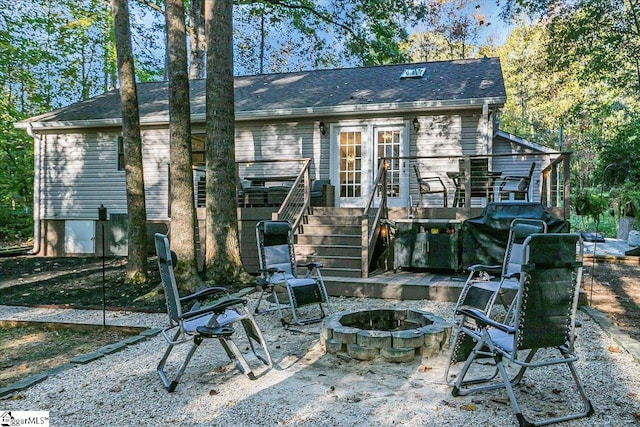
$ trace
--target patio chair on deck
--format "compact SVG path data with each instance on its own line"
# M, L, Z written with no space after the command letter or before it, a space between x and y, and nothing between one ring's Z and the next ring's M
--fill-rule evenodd
M488 203L493 195L493 185L495 180L499 173L493 173L488 170L488 158L484 157L482 158L473 158L469 159L469 178L470 198L484 198ZM466 184L465 159L459 159L459 172L454 175L454 182L456 186L456 190L454 200L454 207L461 207L465 205Z
M505 193L511 199L516 200L520 197L526 201L529 201L529 189L535 169L537 163L532 162L528 176L505 176L500 178L499 193L500 200Z
M327 313L329 311L328 298L320 271L321 263L296 264L292 229L288 221L260 221L256 226L256 236L258 248L261 277L257 282L261 289L261 293L255 308L256 313L260 312L259 308L265 293L271 293L276 306L262 311L277 311L284 327L289 323L285 319L283 310L291 309L293 323L301 325L317 322L325 318L325 305ZM300 318L299 308L308 305L313 305L317 307L314 313L306 318ZM307 268L305 276L298 278L297 273L297 267ZM286 292L287 303L281 302L278 293Z
M418 207L422 207L422 199L424 194L436 194L443 193L443 207L447 207L448 204L447 199L447 192L448 190L441 178L439 176L427 177L422 177L419 168L417 164L413 164L414 169L419 187L419 198Z
M191 295L180 297L173 269L178 260L175 253L170 250L168 238L163 234L155 233L155 244L169 318L169 325L162 330L162 335L168 343L168 347L158 365L157 370L164 387L170 392L174 391L193 355L204 339L217 337L228 356L239 370L250 379L256 379L255 375L234 341L234 324L240 322L246 334L246 339L255 357L270 368L272 361L265 341L259 328L247 307L245 299L232 297L228 294L226 288L214 287L201 290ZM172 382L166 377L165 365L174 347L189 342L193 343ZM211 304L205 304L213 299ZM184 309L189 305L189 310Z
M509 398L513 411L520 426L544 425L592 415L594 411L577 374L574 364L578 359L574 349L576 315L582 271L583 245L579 235L566 233L533 234L525 240L523 247L524 257L519 281L521 289L517 296L513 323L509 324L498 322L488 317L480 310L465 307L457 309L457 315L464 317L460 331L473 341L474 346L456 378L452 391L452 396L457 396L504 388ZM564 385L572 378L576 393L582 401L582 408L569 414L531 422L523 414L518 403L514 387L520 382L528 368L544 368L551 367L546 375L559 375L554 387L564 391L547 390L553 397L553 402L569 394ZM564 401L558 411L564 411L573 406L571 402ZM562 365L567 367L570 375L560 376ZM519 370L514 375L508 371L512 366ZM487 371L495 370L500 375L494 374L487 377ZM556 410L545 413L555 415ZM580 249L576 258L576 246Z

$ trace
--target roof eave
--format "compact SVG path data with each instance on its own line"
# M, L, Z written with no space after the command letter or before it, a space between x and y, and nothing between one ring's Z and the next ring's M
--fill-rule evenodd
M559 153L555 150L533 142L527 140L523 138L504 131L499 129L498 129L495 134L507 140L520 145L542 152L549 154L556 154Z
M404 102L344 105L321 107L311 107L256 110L248 111L236 111L235 117L237 121L244 121L257 120L327 116L342 116L360 113L373 113L394 111L398 113L428 111L458 110L479 107L485 105L501 107L506 101L506 96L494 97L448 100ZM110 118L112 119L99 119L68 121L51 121L39 122L19 121L14 126L19 129L31 129L35 131L93 128L121 127L121 119ZM164 125L168 124L169 118L166 114L149 117L141 117L140 122L141 126ZM191 122L205 122L205 113L191 115Z

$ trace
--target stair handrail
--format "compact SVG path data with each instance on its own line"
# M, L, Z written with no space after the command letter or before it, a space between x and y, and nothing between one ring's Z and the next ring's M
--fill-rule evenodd
M310 163L311 159L304 157L302 168L284 200L277 212L272 213L272 220L287 220L291 225L294 234L297 234L299 226L303 218L305 213L310 208L311 192L311 186Z
M387 173L389 162L387 158L380 158L379 165L374 182L362 215L361 242L362 240L362 262L361 267L363 279L369 276L369 266L373 256L375 244L380 233L380 223L381 219L388 219L387 198ZM380 203L377 209L374 209L374 202L378 193L380 194Z

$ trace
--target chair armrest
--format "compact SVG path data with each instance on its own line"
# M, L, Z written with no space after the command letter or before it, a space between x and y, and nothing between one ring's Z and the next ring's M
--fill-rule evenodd
M321 268L324 266L320 263L316 262L312 262L308 263L297 263L297 267L307 268L310 271L317 268Z
M521 272L516 272L506 275L503 276L504 279L514 279L519 281L521 276Z
M192 311L183 314L182 319L185 320L191 318L196 317L213 312L214 314L218 315L223 313L228 307L240 304L246 305L247 300L242 298L230 298L219 301L215 304L211 305Z
M522 186L526 185L530 178L527 176L506 176L499 178L500 184L499 189L502 190L507 184L516 185L519 187Z
M467 271L472 272L480 271L484 271L489 272L495 274L500 274L502 270L502 265L489 265L475 264L468 267L467 266Z
M267 274L272 275L275 273L283 273L286 271L280 268L270 267L271 268L263 269L259 269L258 271L262 273L269 273Z
M255 281L256 285L261 287L264 289L266 289L271 286L271 282L263 278L260 278Z
M211 288L206 288L189 295L180 298L180 303L186 303L190 302L194 300L200 301L214 295L224 294L228 294L228 289L221 287L209 287Z
M515 333L515 328L508 325L503 324L492 319L488 317L483 313L475 309L469 308L461 308L456 311L456 313L470 318L474 319L479 327L490 326L509 334Z

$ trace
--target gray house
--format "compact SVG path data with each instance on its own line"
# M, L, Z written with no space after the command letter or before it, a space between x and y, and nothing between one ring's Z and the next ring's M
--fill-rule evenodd
M368 208L380 206L380 197L372 195L380 182L379 171L384 169L385 215L400 217L417 208L419 215L437 218L465 218L499 195L499 186L486 197L474 197L473 188L461 184L465 161L484 157L488 170L510 175L526 175L534 159L534 177L525 195L527 200L556 200L545 196L549 184L544 181L544 169L557 163L557 156L543 148L497 130L497 116L506 99L501 67L498 58L477 59L235 77L236 150L243 259L250 270L256 267L253 224L260 219L283 216L283 199L294 200L293 189L302 182L307 190L323 191L320 205L312 211L321 218L341 212L347 217L360 217ZM55 255L99 252L98 208L102 203L110 213L108 253L123 253L126 205L119 95L117 90L20 122L15 126L26 130L35 142L35 241L38 254ZM161 229L170 223L168 170L169 148L167 82L139 83L138 87L142 132L147 211L150 229ZM204 199L204 187L198 184L204 171L205 81L191 81L194 182L198 194L196 203ZM414 171L441 181L445 189L422 194ZM274 202L261 192L257 203L251 196L250 185L282 190L282 197ZM367 264L359 254L353 274L366 276ZM300 234L308 234L313 221L306 216ZM322 256L317 245L299 256ZM341 233L319 228L320 235ZM304 215L311 214L308 196ZM348 260L336 261L343 270ZM362 246L359 234L354 247ZM359 219L353 227L361 231ZM306 246L300 235L298 245Z

